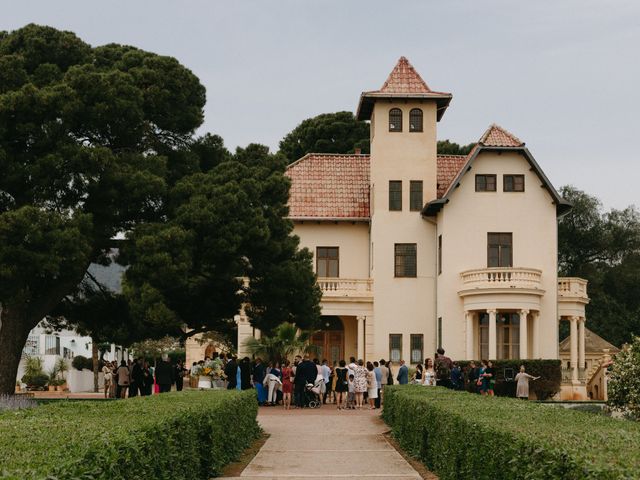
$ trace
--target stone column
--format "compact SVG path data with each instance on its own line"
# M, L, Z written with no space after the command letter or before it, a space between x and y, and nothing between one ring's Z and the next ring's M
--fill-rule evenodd
M489 315L489 359L495 360L497 357L497 334L496 317L497 309L488 309L487 312Z
M578 379L578 371L577 367L578 357L578 336L577 325L578 317L571 316L573 317L569 317L570 325L570 360L572 372L572 381L577 383Z
M357 355L358 359L364 359L364 352L365 338L364 325L366 317L364 316L356 316L357 324Z
M585 368L585 317L578 317L578 366L581 370Z
M540 351L540 312L535 310L532 314L533 328L533 352L532 358L541 358Z
M466 356L469 361L474 359L473 337L474 338L473 332L474 316L473 312L465 311L466 338Z
M524 309L520 311L519 339L520 346L519 344L520 353L519 358L522 359L528 359L528 332L527 317L529 310Z

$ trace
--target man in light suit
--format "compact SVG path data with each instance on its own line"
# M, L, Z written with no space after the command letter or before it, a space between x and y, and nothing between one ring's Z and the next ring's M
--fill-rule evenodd
M400 366L397 377L397 380L400 385L404 385L408 384L408 368L405 364L405 360L400 360Z

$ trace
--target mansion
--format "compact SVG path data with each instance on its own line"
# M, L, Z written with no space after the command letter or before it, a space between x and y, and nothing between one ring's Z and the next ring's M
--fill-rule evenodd
M291 183L289 214L302 246L313 252L318 282L322 290L322 328L312 339L330 362L352 356L369 360L387 359L416 364L443 347L452 359L559 359L558 321L570 321L571 335L569 374L572 399L584 390L586 281L578 278L557 278L557 220L572 207L560 196L522 141L498 125L489 126L468 155L441 155L437 153L437 127L452 100L452 94L432 90L403 56L379 90L363 92L359 101L356 118L370 122L371 154L308 154L287 167ZM257 334L243 315L237 316L240 355L245 337Z

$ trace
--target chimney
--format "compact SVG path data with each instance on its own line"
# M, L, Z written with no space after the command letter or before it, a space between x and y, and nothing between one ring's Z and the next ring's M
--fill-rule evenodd
M360 155L361 153L361 148L354 148L354 154L356 155Z

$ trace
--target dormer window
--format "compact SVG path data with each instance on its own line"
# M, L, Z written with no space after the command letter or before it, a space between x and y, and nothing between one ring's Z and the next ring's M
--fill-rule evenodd
M389 111L389 132L402 132L402 111L398 108L394 108Z
M410 132L423 132L423 113L421 109L415 108L410 111L409 119L410 121Z

